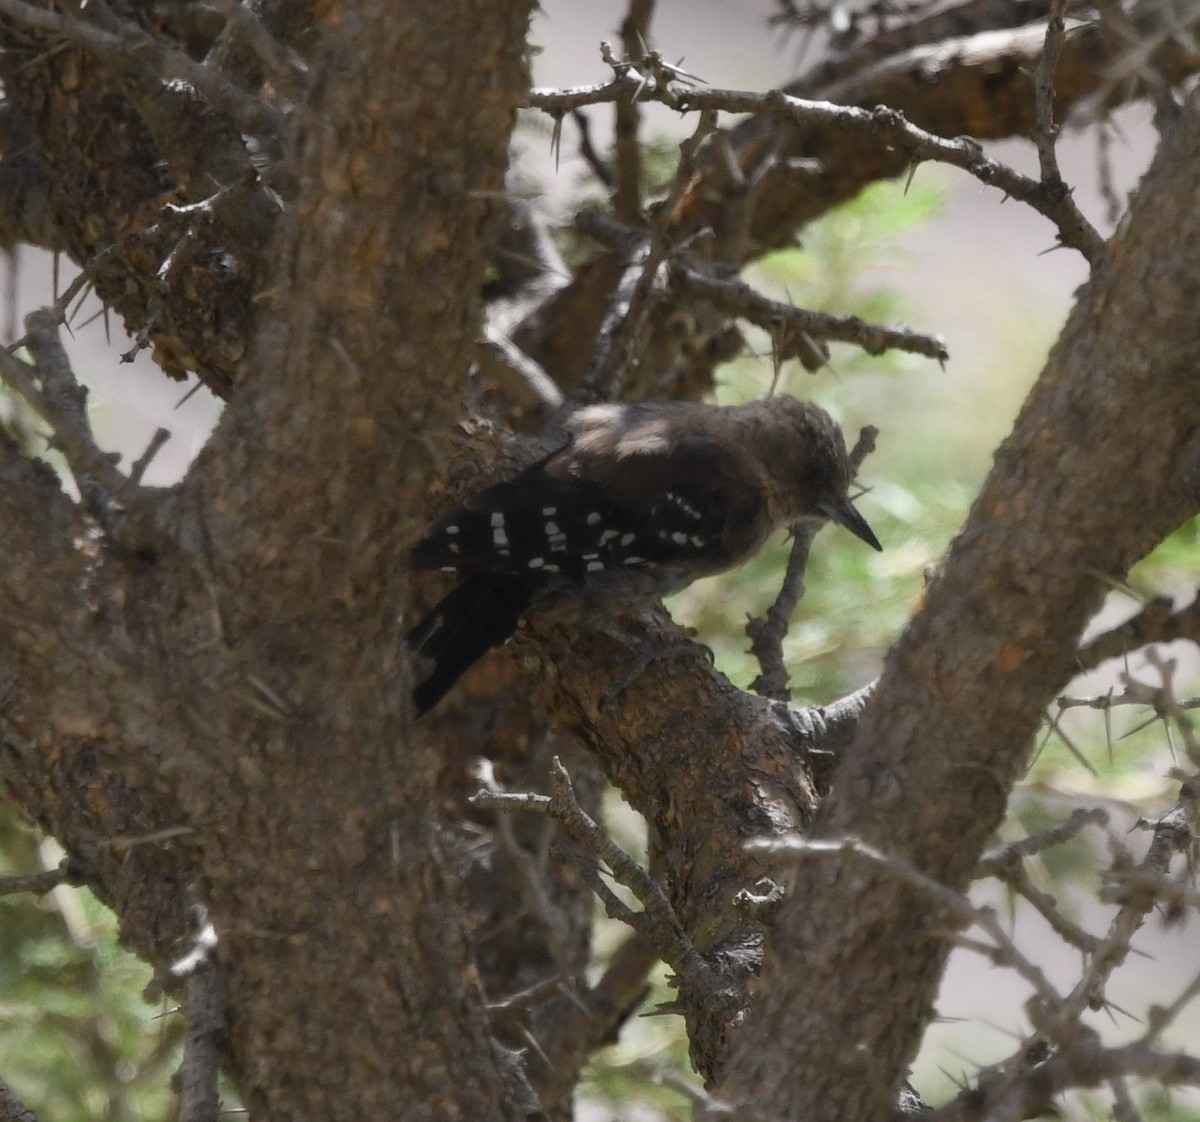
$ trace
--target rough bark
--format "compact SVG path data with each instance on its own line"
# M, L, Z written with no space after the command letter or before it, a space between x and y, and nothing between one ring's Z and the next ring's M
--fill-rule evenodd
M1106 262L1082 291L1065 330L915 618L889 653L881 683L813 826L815 837L859 839L953 888L962 889L1001 815L1044 707L1073 675L1075 643L1110 583L1200 507L1200 412L1194 388L1200 329L1189 294L1199 284L1200 100L1193 95L1185 110L1166 122L1162 143L1125 224L1108 246ZM774 1117L814 1121L882 1118L894 1101L929 1017L948 947L945 916L890 871L849 854L802 858L766 964L756 1016L735 1042L722 1096L735 1102L753 1101Z
M186 951L198 901L219 935L215 953L228 1013L229 1060L252 1109L265 1118L396 1116L511 1118L530 1108L517 1064L492 1042L465 930L460 873L434 826L438 764L431 741L409 734L401 620L407 575L396 562L421 515L396 499L426 490L439 465L422 448L422 434L446 428L458 405L477 327L490 197L502 188L509 133L523 83L527 5L442 4L398 12L390 3L323 8L310 88L292 139L297 191L271 257L275 286L261 298L252 387L239 396L185 482L173 492L133 495L109 542L60 492L53 476L6 443L1 589L6 628L5 773L21 801L92 866L97 884L118 909L127 941L163 969Z

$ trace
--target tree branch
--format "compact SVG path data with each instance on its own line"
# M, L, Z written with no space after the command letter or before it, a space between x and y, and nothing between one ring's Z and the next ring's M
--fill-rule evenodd
M616 844L578 804L565 769L556 757L552 769L553 797L482 790L470 800L474 806L500 811L527 810L547 815L559 822L573 840L587 852L605 863L616 880L630 890L642 904L645 923L633 923L650 941L661 958L675 970L684 984L714 997L718 989L715 976L688 938L662 890L650 875ZM623 906L618 903L621 913L616 918L629 919Z
M182 80L195 87L220 111L227 114L250 134L280 135L287 118L264 101L241 90L215 70L195 61L182 52L161 43L135 24L108 15L110 30L104 30L77 17L65 15L18 0L0 0L0 13L27 26L58 35L85 48L100 58L121 67L128 66L133 61L150 68L161 81Z
M1046 369L1028 399L972 511L913 620L889 653L884 675L814 827L817 838L854 836L882 852L899 854L924 874L958 890L968 879L1018 775L1045 705L1075 672L1075 640L1113 581L1200 506L1191 474L1200 458L1200 418L1190 385L1200 324L1173 294L1195 283L1200 257L1166 248L1200 243L1200 216L1188 202L1200 189L1200 101L1194 97L1165 137L1132 209L1128 226L1109 249L1106 267L1086 286ZM777 923L778 936L764 970L763 1004L737 1040L723 1097L742 1102L752 1092L766 1109L811 1121L878 1116L891 1107L928 1014L947 948L908 892L887 878L842 866L817 872L803 865ZM824 1011L859 1009L855 1033L864 1046L808 1063L835 1029ZM788 1068L760 1061L765 1035L784 1032L798 1044ZM803 979L803 1001L783 979ZM1150 502L1142 480L1161 478ZM826 903L814 914L807 902L819 892Z

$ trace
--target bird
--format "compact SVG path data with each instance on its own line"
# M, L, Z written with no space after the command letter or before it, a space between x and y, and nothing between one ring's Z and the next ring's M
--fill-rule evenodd
M848 496L852 473L841 426L820 406L785 394L734 405L681 402L607 403L580 407L562 419L567 442L512 477L472 496L428 525L410 553L410 568L451 573L463 578L408 634L407 641L424 673L412 694L417 716L429 712L484 653L509 641L525 613L569 604L582 620L608 618L679 591L701 577L732 568L753 556L776 530L804 520L831 520L879 551L883 547Z

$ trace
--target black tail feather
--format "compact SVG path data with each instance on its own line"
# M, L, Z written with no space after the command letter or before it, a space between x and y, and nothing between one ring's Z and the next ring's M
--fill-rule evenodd
M422 662L432 665L414 691L414 703L419 717L433 708L473 664L489 650L502 645L512 636L540 581L534 575L510 574L482 574L469 577L445 596L407 636L408 645L417 653L419 668Z

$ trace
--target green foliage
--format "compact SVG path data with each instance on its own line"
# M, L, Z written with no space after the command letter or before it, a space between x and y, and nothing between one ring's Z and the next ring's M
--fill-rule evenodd
M922 592L925 567L938 558L967 510L972 490L961 481L929 469L911 454L923 441L901 445L894 410L878 411L872 399L879 383L929 361L895 353L871 357L852 347L835 346L831 366L836 379L821 375L816 382L795 363L785 364L780 389L819 401L845 425L851 444L858 430L850 420L877 423L882 429L879 454L868 459L860 476L873 487L858 505L887 548L877 555L839 527L826 528L817 537L806 573L806 592L783 648L795 696L825 702L870 679L877 670L879 655L906 620ZM897 260L896 238L930 220L943 203L945 191L928 177L906 193L900 183L876 184L808 230L803 248L782 250L762 260L750 278L767 291L807 309L857 315L874 322L892 323L905 316L904 295L880 278L883 267ZM763 615L776 595L791 546L780 538L739 570L695 585L670 602L675 617L698 629L701 639L712 648L719 669L745 688L759 672L744 633L747 615ZM735 402L763 394L775 376L767 339L751 337L758 355L734 361L721 371L719 399Z
M0 1054L4 1059L2 1075L19 1099L43 1118L63 1122L122 1122L165 1117L172 1101L168 1078L178 1062L179 1020L147 1005L140 996L151 977L150 968L119 948L116 918L86 890L61 887L39 900L27 894L0 896ZM0 875L23 875L56 865L61 855L53 843L38 840L9 803L0 800Z

